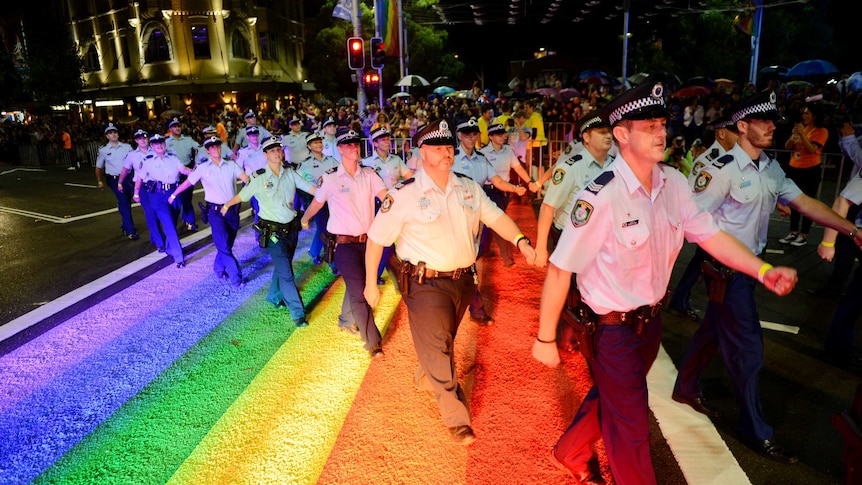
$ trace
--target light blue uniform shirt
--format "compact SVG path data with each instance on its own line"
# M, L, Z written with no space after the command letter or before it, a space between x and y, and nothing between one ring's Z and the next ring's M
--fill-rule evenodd
M341 162L341 154L337 149L337 145L334 137L331 139L325 136L323 138L323 154L326 156L330 156L338 161L339 165Z
M129 144L120 142L114 147L110 142L99 148L96 163L97 167L104 170L108 175L119 176L123 168L126 155L133 150Z
M289 223L296 217L297 213L293 206L294 197L297 188L309 192L315 187L292 169L283 167L277 176L267 164L264 173L252 178L248 184L242 188L239 194L242 201L247 202L253 197L257 199L260 211L259 217L266 220L283 224Z
M603 171L611 166L613 159L609 155L606 159L603 166L599 164L588 150L582 150L572 157L561 158L553 169L554 170L551 182L542 203L554 208L554 224L557 229L562 230L571 215L578 193L585 188L590 181Z
M243 172L235 162L222 159L218 166L211 159L198 164L196 167L188 176L188 182L194 185L200 180L205 192L205 200L210 203L215 204L223 204L230 200L236 193L236 182Z
M316 186L320 186L324 174L331 169L337 168L339 166L339 162L333 158L324 155L322 159L318 159L312 155L304 160L297 171L308 181Z
M136 170L136 177L145 182L150 181L155 181L166 184L173 184L177 182L180 173L180 169L185 167L177 157L166 153L164 157L160 157L154 152L144 156L142 170Z
M128 153L125 158L124 164L124 168L128 170L132 170L136 171L136 172L142 168L143 160L149 154L153 153L151 149L147 148L147 150L143 151L139 149L135 149ZM135 180L138 178L136 174Z
M177 157L186 167L192 164L192 152L203 150L201 146L192 138L184 135L180 135L179 140L172 135L165 138L167 150Z
M235 140L235 144L241 148L249 145L249 143L246 130L247 126L238 129L237 134ZM259 139L261 142L264 138L272 136L270 132L263 127L259 125L255 125L259 130Z
M236 161L239 166L244 170L247 175L252 176L253 173L259 169L267 165L267 158L260 146L253 148L249 145L239 150Z
M385 160L381 157L377 151L375 150L373 155L366 158L361 161L361 165L374 169L382 179L387 189L392 189L398 182L402 175L410 172L403 160L398 156L388 152Z
M292 131L282 137L282 142L285 152L285 154L289 162L297 165L303 162L308 157L310 153L307 148L305 132L300 132L296 134Z
M457 153L456 152L452 169L455 173L466 176L480 185L490 184L490 179L497 173L482 153L474 149L472 156L467 156L461 146Z
M500 150L495 150L492 143L482 148L480 152L484 154L494 169L496 174L500 176L505 182L510 182L510 170L520 165L519 160L510 146L506 144L501 145Z
M769 218L779 200L785 206L803 193L793 181L786 177L778 162L762 152L757 163L737 144L727 154L701 169L693 184L697 204L706 211L712 214L718 227L732 235L743 243L753 254L761 254L766 244Z

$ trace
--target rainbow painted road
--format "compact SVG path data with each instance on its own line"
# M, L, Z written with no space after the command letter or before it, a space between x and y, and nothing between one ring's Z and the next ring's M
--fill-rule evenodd
M371 360L359 339L336 329L345 285L325 265L313 266L307 253L308 231L303 234L294 264L302 297L310 311L310 327L297 329L286 310L275 309L265 298L273 267L267 252L257 247L250 227L239 234L234 248L249 284L237 291L212 273L214 250L210 244L191 256L186 269L178 270L170 265L117 292L0 357L0 483L150 484L165 483L316 483ZM374 319L384 333L401 298L388 279Z

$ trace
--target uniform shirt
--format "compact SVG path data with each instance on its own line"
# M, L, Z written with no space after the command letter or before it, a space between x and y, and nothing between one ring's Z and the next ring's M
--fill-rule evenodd
M249 145L248 139L246 131L246 126L238 129L237 135L235 139L235 144L240 146L241 148ZM259 128L259 140L263 140L264 138L272 136L270 132L263 127L258 125L254 125Z
M259 217L266 220L283 224L289 223L296 217L297 213L293 206L294 197L297 188L307 192L311 191L313 186L292 169L283 167L277 176L268 165L263 168L264 172L251 179L247 185L241 189L239 194L242 201L246 202L255 197L259 205Z
M203 163L209 161L210 159L209 153L205 149L201 149L198 153L196 157L196 163ZM222 143L221 145L220 154L220 159L229 159L232 153L226 144Z
M210 203L215 204L223 204L230 200L236 193L236 181L243 172L241 168L233 161L221 159L219 166L211 160L209 160L199 163L193 171L188 175L187 181L193 185L201 181L205 194L205 200Z
M554 167L550 185L542 202L554 208L554 224L556 228L562 230L568 221L575 203L577 195L600 173L609 168L614 159L607 156L603 167L588 150L583 150L574 156L563 159Z
M167 137L166 138L166 148L174 155L186 166L192 165L192 151L201 151L202 147L193 139L182 134L178 139L172 135Z
M308 157L310 153L307 148L306 139L306 133L302 132L296 135L293 131L283 136L282 141L286 157L289 162L298 165Z
M854 162L854 166L851 172L851 176L840 195L854 204L859 205L862 201L862 172L859 171L862 166L862 147L860 147L859 142L854 135L847 135L839 138L838 143L843 153Z
M375 216L375 206L374 201L377 194L386 189L382 180L373 169L360 166L352 178L341 165L335 169L329 171L323 175L321 185L315 194L315 200L328 204L330 215L326 228L331 234L353 236L366 234Z
M421 169L422 165L422 160L420 152L419 147L413 147L408 151L407 160L405 163L408 168L415 173L417 171Z
M123 168L126 155L133 150L129 144L120 142L115 146L108 142L107 144L99 148L96 163L97 167L104 170L108 175L119 176Z
M718 227L734 236L755 254L761 254L766 244L769 218L778 200L785 206L803 193L792 180L786 177L778 162L762 153L756 163L737 143L727 154L701 169L693 184L696 202L706 211L712 213Z
M582 299L598 314L629 311L644 305L653 305L665 296L674 263L683 244L683 237L695 243L709 239L718 232L711 215L696 204L685 178L673 168L658 164L652 168L652 192L648 194L626 162L619 156L610 168L597 176L579 196L570 220L565 227L550 261L563 270L576 273Z
M494 169L490 164L484 154L474 149L472 156L467 156L462 147L459 147L455 154L452 168L453 172L466 176L481 185L489 184L491 179L496 173Z
M340 163L333 158L328 156L323 156L322 159L318 159L312 154L301 164L297 171L301 175L308 181L316 186L320 186L324 174L328 171L337 168Z
M398 182L401 176L406 177L410 172L410 170L399 156L391 153L387 153L386 158L382 158L377 150L374 150L373 154L361 161L361 165L374 169L382 179L387 189L392 189Z
M128 153L125 158L124 162L123 167L128 170L132 170L136 171L134 179L137 180L137 171L142 168L143 160L149 154L153 153L151 149L147 148L147 150L143 151L139 149L135 149Z
M562 162L570 158L577 156L584 148L582 142L578 141L571 141L567 143L565 150L563 150L554 165L557 166Z
M484 154L488 161L494 169L496 174L500 176L506 182L510 182L510 170L520 166L519 160L510 146L503 144L499 150L494 149L493 144L490 144L479 150Z
M180 170L185 167L182 163L176 156L166 153L164 157L159 157L155 152L151 152L144 157L141 170L136 170L136 178L140 178L143 182L156 181L165 184L172 184L177 183Z
M341 155L337 148L337 144L334 137L329 139L326 135L323 138L323 153L325 156L329 156L333 158L341 164Z
M424 261L429 268L440 271L449 271L470 266L475 263L478 253L477 239L481 223L491 225L503 215L502 210L485 194L480 185L465 176L451 175L444 190L439 188L424 171L419 171L414 178L404 182L388 193L368 233L370 239L384 247L391 246L397 239L396 253L400 259L416 264Z
M715 141L706 151L695 159L688 177L689 184L693 184L693 182L702 168L713 163L713 162L726 154L727 152L718 141Z
M267 159L265 154L259 145L256 149L249 145L238 150L236 161L240 168L244 170L247 175L251 176L258 170L267 165Z

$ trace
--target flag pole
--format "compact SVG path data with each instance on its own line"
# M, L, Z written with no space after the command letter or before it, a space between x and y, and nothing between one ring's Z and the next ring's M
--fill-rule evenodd
M754 16L754 23L751 40L752 49L752 53L750 69L749 82L756 86L759 60L759 50L763 11L763 0L755 0L756 9Z
M357 101L360 113L366 110L366 98L364 88L363 69L356 69L357 83ZM359 0L354 0L351 2L352 12L352 20L354 32L354 36L358 37L362 37L362 33L360 15Z

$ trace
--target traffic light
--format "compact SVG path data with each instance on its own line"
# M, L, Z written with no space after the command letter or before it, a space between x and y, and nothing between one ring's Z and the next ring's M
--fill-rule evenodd
M352 69L362 69L365 67L364 48L364 40L360 37L350 37L347 41L348 66Z
M364 77L364 83L367 90L377 90L379 86L380 76L376 73L366 73Z
M382 38L374 37L370 39L371 45L371 67L375 69L382 69L384 66L385 60L385 46Z

